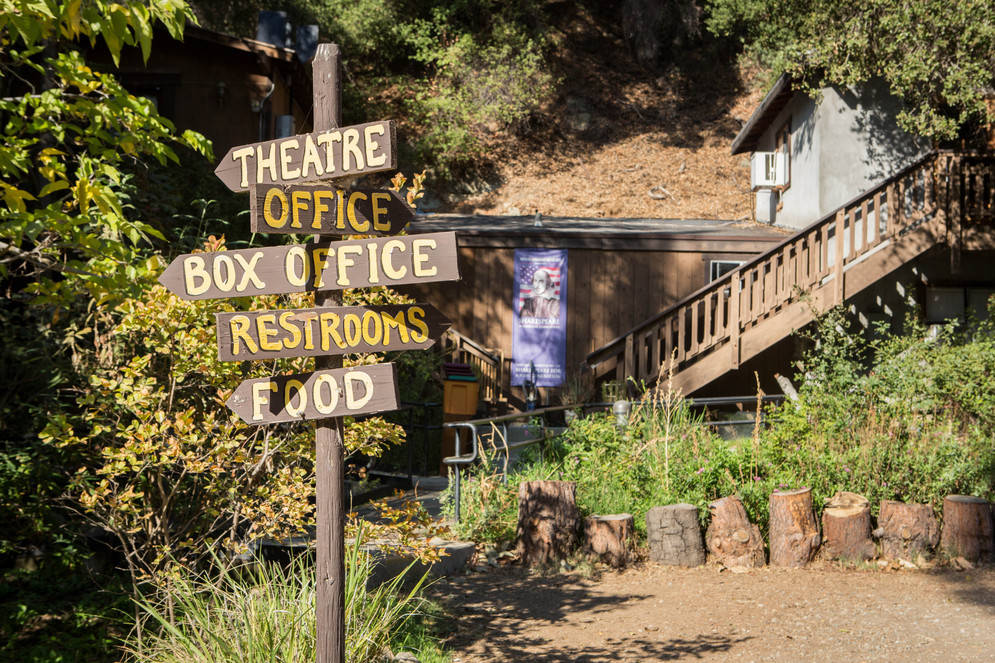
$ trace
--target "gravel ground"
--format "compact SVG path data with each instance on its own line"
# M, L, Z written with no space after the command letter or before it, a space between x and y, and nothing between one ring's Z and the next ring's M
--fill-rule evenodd
M801 570L763 569L734 574L715 567L681 569L649 563L588 578L575 573L541 577L516 569L499 569L489 573L476 573L439 582L434 590L456 617L449 648L454 652L453 663L503 662L702 661L833 661L958 662L995 661L995 570L991 567L963 572L948 570L843 570L827 563Z

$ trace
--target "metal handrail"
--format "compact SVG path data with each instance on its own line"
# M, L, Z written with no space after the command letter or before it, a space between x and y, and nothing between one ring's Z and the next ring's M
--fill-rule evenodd
M494 417L458 422L447 422L443 424L443 428L450 428L455 430L455 455L443 458L442 463L454 467L454 513L456 521L460 520L461 473L458 466L473 463L478 458L479 450L479 441L478 426L486 425L491 426L497 423L501 424L503 438L507 441L507 422L523 419L529 419L553 412L586 407L581 404L571 404L551 407ZM470 453L466 455L461 454L461 445L462 437L459 429L470 429ZM504 445L508 450L544 441L546 437L544 431L542 436L519 441L511 445Z

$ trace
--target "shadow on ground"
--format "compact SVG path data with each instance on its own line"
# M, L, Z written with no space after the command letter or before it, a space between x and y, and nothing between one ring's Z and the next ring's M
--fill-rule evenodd
M727 652L752 637L735 638L717 634L700 634L679 638L657 637L655 631L643 630L623 639L599 637L599 621L609 618L613 611L627 604L648 599L649 595L631 593L604 597L589 591L596 581L569 576L538 577L517 569L490 574L460 577L435 586L435 592L456 620L446 648L466 653L465 661L527 661L531 663L598 663L610 661L649 661L692 660L708 654ZM557 640L544 627L570 622L589 630L590 638L572 642Z

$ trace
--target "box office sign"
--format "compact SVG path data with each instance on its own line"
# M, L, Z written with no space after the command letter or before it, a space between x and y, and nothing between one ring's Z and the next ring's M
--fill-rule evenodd
M189 300L290 293L459 280L455 232L441 232L391 238L377 238L267 247L263 248L184 254L174 259L160 277L159 282L181 298Z

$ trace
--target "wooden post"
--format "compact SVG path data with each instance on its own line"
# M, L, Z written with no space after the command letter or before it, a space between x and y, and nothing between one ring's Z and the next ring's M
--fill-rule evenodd
M948 495L943 501L943 524L940 541L942 549L951 557L962 556L970 562L984 561L988 562L992 560L995 544L993 540L993 520L991 506L986 500L974 496L958 495Z
M518 490L519 512L517 532L517 549L523 562L529 566L543 566L557 563L566 558L578 543L578 532L581 526L580 515L576 505L576 482L547 480L543 481L526 481L521 483Z
M820 544L820 537L813 510L813 503L810 488L804 488L790 491L774 491L770 497L770 521L769 528L770 562L771 566L801 567L813 559Z
M950 253L950 269L952 274L959 274L961 270L962 222L962 216L963 212L961 178L963 170L963 163L960 157L956 157L951 160L951 165L949 173L950 183L947 188L949 213L948 222L948 241Z
M757 568L765 565L765 555L763 539L758 526L749 522L744 506L737 496L728 496L710 503L711 520L706 532L706 545L709 553L713 558L729 568Z
M738 370L740 363L740 303L741 299L740 284L740 271L738 268L730 274L731 283L729 305L728 330L730 341L730 367Z
M316 421L316 574L316 663L345 663L345 599L344 528L345 518L343 489L344 483L344 437L341 417ZM340 49L334 44L320 44L313 62L313 92L314 132L329 130L341 124L341 94L339 72ZM315 306L332 307L342 303L338 291L315 292ZM338 368L343 364L340 356L316 358L316 369ZM340 239L336 236L319 236L321 240Z
M836 220L835 240L836 246L835 254L834 277L835 305L842 305L844 300L845 295L843 282L844 276L843 265L845 252L844 251L844 227L846 216L845 210L841 210L837 213Z

